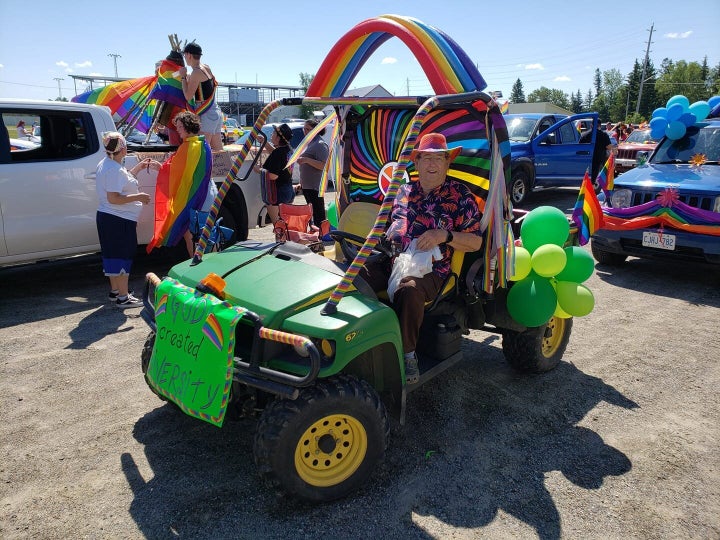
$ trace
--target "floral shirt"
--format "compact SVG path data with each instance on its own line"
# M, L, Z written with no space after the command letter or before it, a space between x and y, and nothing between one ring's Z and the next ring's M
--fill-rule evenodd
M480 222L482 215L472 194L466 186L451 179L447 179L444 183L425 194L418 180L401 186L393 206L390 226L387 233L389 239L402 242L402 249L406 250L412 239L420 237L426 230L441 229L481 235ZM445 244L441 244L442 259L433 262L433 271L444 279L449 273L453 248Z

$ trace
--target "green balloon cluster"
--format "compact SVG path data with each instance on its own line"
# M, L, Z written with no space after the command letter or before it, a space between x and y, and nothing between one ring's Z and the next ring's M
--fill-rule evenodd
M593 293L582 283L592 275L594 263L591 255L581 247L573 246L563 248L569 233L569 223L564 213L557 208L544 206L531 211L524 219L521 228L522 246L515 247L515 262L514 273L509 279L515 282L508 292L507 305L510 315L519 323L528 327L536 327L547 323L553 316L563 318L588 315L594 307Z

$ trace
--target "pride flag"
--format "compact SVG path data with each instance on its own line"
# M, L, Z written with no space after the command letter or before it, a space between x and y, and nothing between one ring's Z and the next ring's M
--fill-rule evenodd
M182 66L166 58L162 61L160 66L157 71L157 82L150 94L150 98L169 103L184 110L187 108L187 102L183 93L179 71Z
M149 130L151 123L152 102L149 101L152 88L156 83L157 77L149 76L114 83L73 97L71 101L81 103L87 103L107 106L112 114L116 114L122 118L124 122L129 122L139 115L136 126L140 131L145 132Z
M603 227L603 213L592 184L589 173L586 171L572 215L572 219L578 227L579 244L584 245L588 243L592 234L599 229Z
M200 209L207 196L212 170L212 152L203 135L186 138L174 155L164 162L158 174L155 195L155 221L153 238L146 249L149 254L154 247L176 245L190 225L191 211Z
M510 103L509 101L505 101L504 103L500 105L499 109L500 109L501 114L505 114L508 112Z
M611 153L597 177L596 180L608 199L611 191L614 189L614 174L615 162L614 154Z

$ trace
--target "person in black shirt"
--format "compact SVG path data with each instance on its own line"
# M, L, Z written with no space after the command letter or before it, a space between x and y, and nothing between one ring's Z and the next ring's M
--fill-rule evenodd
M261 174L261 192L263 201L267 206L267 210L273 224L279 220L279 204L284 203L288 204L293 202L295 194L292 184L292 174L290 170L286 169L288 158L292 150L289 143L292 137L292 129L286 124L282 124L273 128L273 132L268 145L272 151L261 168L256 165L254 170Z

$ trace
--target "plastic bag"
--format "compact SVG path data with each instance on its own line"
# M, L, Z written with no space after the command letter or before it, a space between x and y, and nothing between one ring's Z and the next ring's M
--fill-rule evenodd
M397 256L394 262L388 284L387 292L390 299L392 301L401 281L405 277L421 277L432 271L433 261L441 259L442 255L439 246L429 251L422 251L417 249L417 239L413 239L406 251Z

